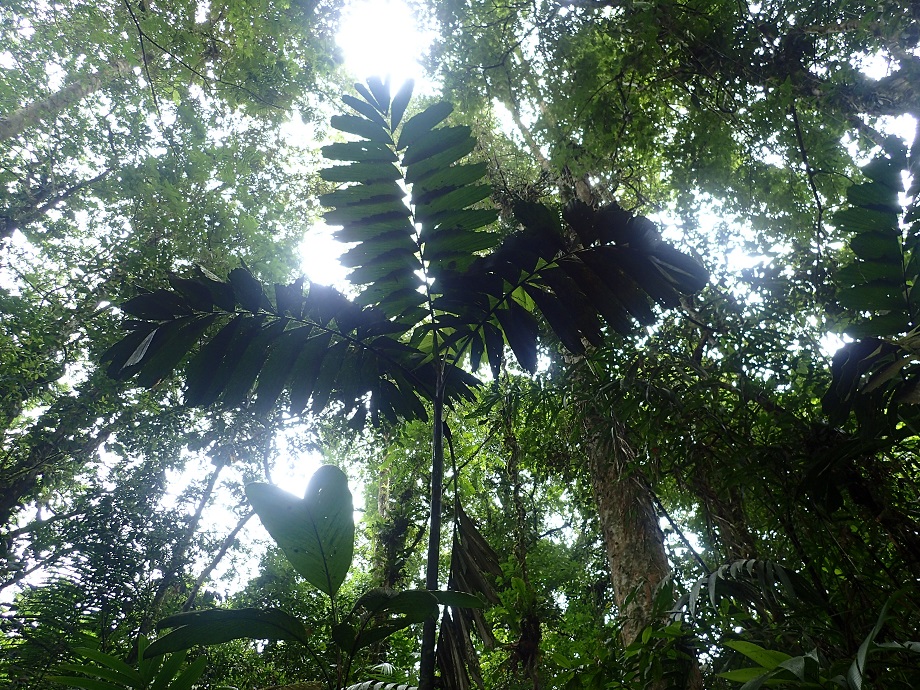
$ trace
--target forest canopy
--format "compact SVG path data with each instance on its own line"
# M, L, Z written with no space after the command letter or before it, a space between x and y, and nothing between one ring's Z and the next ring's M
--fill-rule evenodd
M920 499L917 456L920 392L920 249L920 12L895 2L426 2L411 8L434 38L422 60L428 85L350 73L335 36L362 8L295 0L14 2L0 8L0 679L9 688L369 688L388 683L424 688L916 688L920 680ZM333 288L303 275L302 254L327 251L318 238L333 233L348 278Z

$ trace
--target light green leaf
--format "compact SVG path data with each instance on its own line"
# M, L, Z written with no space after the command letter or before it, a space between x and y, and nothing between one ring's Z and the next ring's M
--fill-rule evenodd
M740 640L733 640L726 642L726 646L739 652L765 668L771 670L776 668L781 663L791 658L790 655L778 651L768 650L755 644Z
M354 542L354 526L352 498L344 472L334 466L326 465L317 470L310 481L304 499L298 499L277 487L266 484L251 484L246 487L247 496L268 531L297 571L316 587L330 596L334 596L344 580L352 561Z

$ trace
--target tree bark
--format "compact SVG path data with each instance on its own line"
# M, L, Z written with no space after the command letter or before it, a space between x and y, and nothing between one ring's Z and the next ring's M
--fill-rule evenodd
M605 414L595 408L588 408L583 418L588 464L613 586L621 622L620 637L625 646L632 643L643 629L655 620L653 608L655 589L670 573L662 532L650 497L635 462L635 454L627 439L625 425L610 414Z
M111 62L108 67L93 73L86 74L47 97L24 106L6 116L0 118L0 142L15 138L28 128L43 122L53 120L59 113L72 107L88 96L100 90L107 85L132 73L133 65L126 59L122 58Z

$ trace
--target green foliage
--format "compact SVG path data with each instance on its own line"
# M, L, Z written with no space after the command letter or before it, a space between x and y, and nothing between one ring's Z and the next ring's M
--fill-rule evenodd
M920 381L915 360L920 344L916 331L920 320L920 297L915 293L920 276L920 221L918 217L917 194L920 188L915 180L903 206L899 196L903 191L902 173L909 169L907 149L897 143L889 143L888 148L862 169L867 181L851 186L847 193L848 205L834 216L838 226L849 238L855 259L840 269L838 299L851 323L845 332L857 339L838 350L832 365L833 381L823 400L824 408L836 423L843 421L852 409L868 436L890 431L883 415L888 414L893 420L899 413L915 417L914 405L920 400Z
M203 655L184 667L187 652L183 651L166 657L148 658L144 655L148 647L147 638L142 635L137 639L138 661L136 669L114 656L89 648L77 648L76 653L96 663L66 664L60 666L60 671L83 674L79 676L51 676L48 680L84 690L191 690L205 670L207 659Z
M331 639L338 651L334 666L322 670L326 686L339 689L347 679L356 653L399 631L437 615L439 604L458 609L483 606L478 598L460 592L416 590L396 591L384 588L372 588L360 596L344 616L339 611L339 590L352 563L354 540L353 504L346 477L340 469L326 464L313 474L304 499L298 499L268 484L249 484L247 495L266 528L297 572L331 600L330 623ZM170 630L138 653L148 660L201 645L212 645L243 639L293 642L307 649L313 658L318 658L310 631L314 622L306 622L280 609L243 608L190 611L165 618L158 623L158 630Z
M363 420L365 393L371 392L371 415L388 419L426 417L419 398L436 396L436 362L442 358L452 365L446 379L449 397L470 397L474 380L457 366L468 353L474 370L486 356L495 374L500 369L506 342L526 370L536 367L537 313L542 313L569 349L583 353L582 338L599 344L604 323L621 332L629 328L631 317L648 324L654 318L648 297L672 307L680 294L700 290L707 276L699 264L662 241L652 223L611 205L597 211L573 201L564 211L565 226L554 210L522 201L514 210L524 229L499 242L496 233L482 230L496 217L493 211L468 207L488 196L488 187L477 183L483 166L459 163L475 146L467 126L439 126L451 109L437 103L402 124L399 119L409 92L398 93L391 105L386 84L372 81L358 89L364 99L348 98L358 115L335 116L333 126L362 138L357 142L332 144L326 155L351 162L322 172L331 181L355 183L320 199L333 208L326 220L343 225L337 239L357 243L342 260L353 269L349 279L363 289L353 302L330 288L312 287L304 297L301 283L275 286L273 300L246 269L234 269L226 283L200 270L194 278L172 278L171 289L145 293L123 304L131 333L103 355L111 375L124 379L139 374L138 382L148 386L168 376L205 333L212 333L186 370L186 399L192 405L241 404L253 393L261 410L271 407L283 390L289 390L292 409L299 413L310 401L317 412L336 399ZM410 199L406 202L398 180L409 188ZM391 162L401 152L401 169Z
M920 643L914 641L877 643L877 638L889 617L889 611L896 598L906 591L902 590L885 603L880 613L877 623L863 640L852 660L830 663L817 648L796 657L783 652L766 649L758 645L740 640L731 640L725 643L726 647L741 653L745 657L755 662L759 666L742 668L719 673L720 677L743 683L740 690L758 690L761 686L781 685L785 687L818 688L843 688L847 690L862 690L867 677L874 675L868 659L871 654L906 655L908 666L912 663L911 657L920 653ZM890 683L898 683L887 687L910 687L892 678ZM833 674L840 668L846 669L844 673ZM891 662L886 660L882 664Z
M709 278L700 263L664 242L653 223L610 203L598 210L574 199L560 213L538 203L519 201L512 209L522 229L503 238L485 229L497 218L495 211L472 207L491 193L480 181L484 168L460 162L476 147L469 127L442 125L453 107L438 102L402 123L411 92L411 84L391 98L389 84L372 78L344 101L358 114L333 116L331 126L359 140L327 146L326 157L346 162L320 173L327 181L353 183L322 198L328 223L342 225L335 238L356 244L342 257L352 283L362 289L353 301L334 290L312 286L304 296L302 282L275 286L274 300L245 267L233 270L225 283L200 269L194 278L172 277L171 288L142 294L122 304L130 333L101 356L112 376L123 380L136 375L141 386L151 386L168 377L201 339L204 343L186 367L186 403L243 405L255 394L257 407L269 410L286 389L295 414L308 406L317 414L335 400L360 428L369 409L372 421L427 418L423 399L433 402L432 508L426 588L437 588L440 523L440 483L443 472L442 414L445 400L471 399L478 381L460 367L466 359L476 371L485 357L497 379L508 346L525 370L536 371L540 314L571 353L584 354L584 341L600 346L607 327L623 334L634 320L647 325L654 321L653 301L672 308L682 295L702 290ZM422 645L422 688L433 685L434 629L429 618ZM342 573L339 567L335 580L327 571L325 589L332 596ZM359 638L339 627L339 645ZM449 643L455 650L462 644L458 636Z

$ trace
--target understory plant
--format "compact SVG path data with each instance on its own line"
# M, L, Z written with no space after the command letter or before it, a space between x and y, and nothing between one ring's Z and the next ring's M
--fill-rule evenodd
M502 226L490 204L486 162L466 161L477 147L469 126L442 124L453 111L450 103L435 103L404 121L412 92L411 81L392 96L388 83L372 78L342 99L354 114L333 116L331 125L351 139L323 147L327 159L341 163L320 172L323 179L342 186L321 198L337 240L353 245L340 257L358 294L352 300L335 289L297 281L267 289L244 267L233 270L226 281L199 268L191 275L171 277L169 289L148 290L121 305L129 334L104 354L110 375L152 387L185 362L186 403L197 407L219 403L268 411L285 397L293 414L335 408L359 429L368 417L375 424L426 418L431 424L430 512L425 590L438 590L444 468L444 418L452 401L473 398L480 364L487 363L494 379L500 374L508 349L525 371L536 371L540 333L553 337L576 356L603 343L608 330L626 334L637 322L649 326L657 320L654 305L676 307L681 295L700 291L709 278L700 263L663 241L654 223L612 204L596 208L576 199L559 208L521 199L512 204L514 220ZM469 639L439 632L435 594L414 594L398 601L428 602L421 643L420 689L433 690L437 663L444 684L471 662ZM344 649L364 641L356 627L354 642L345 627L338 627L339 646ZM386 608L390 601L377 598L361 604ZM468 679L446 687L467 688ZM323 589L332 597L332 580Z
M336 466L326 465L318 469L309 482L304 498L298 498L271 484L255 483L246 486L246 495L267 530L296 572L329 598L329 627L334 656L330 664L323 659L311 631L318 621L305 621L277 608L213 609L187 612L168 617L158 623L158 630L167 632L144 650L143 655L147 660L166 653L180 652L199 645L211 645L241 639L281 641L299 646L315 661L322 675L322 679L306 679L330 690L343 688L350 679L358 653L394 633L438 614L439 605L479 609L483 603L474 596L459 592L418 589L399 591L377 587L366 591L346 611L339 596L340 589L352 565L355 534L353 502L345 474Z
M189 664L185 664L187 652L183 650L167 655L148 655L149 641L145 635L140 635L137 642L138 660L136 668L117 657L92 648L83 647L74 650L88 662L63 664L57 668L63 673L80 675L61 675L49 677L50 681L85 690L191 690L204 672L207 659L202 655Z

